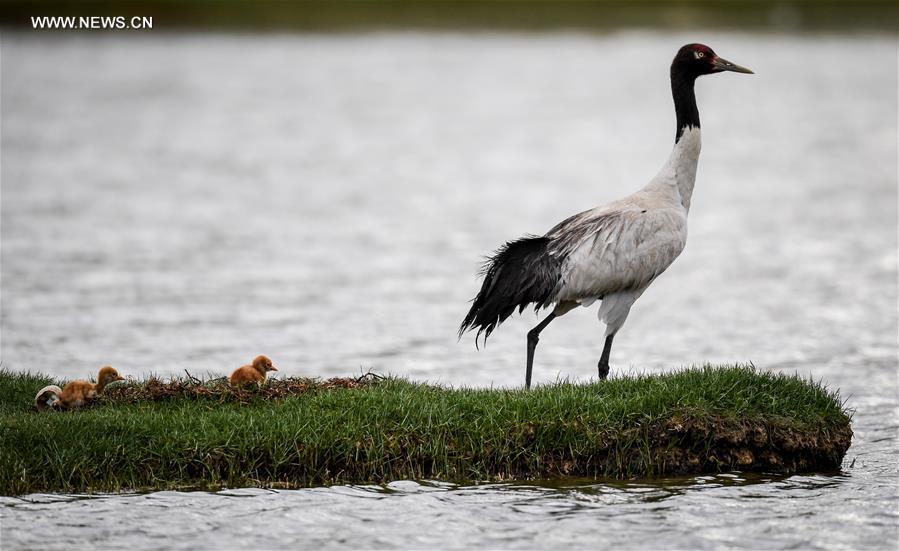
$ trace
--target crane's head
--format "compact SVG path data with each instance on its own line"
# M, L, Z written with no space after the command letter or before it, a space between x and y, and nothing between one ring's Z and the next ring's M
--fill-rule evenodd
M726 71L753 74L752 70L732 63L720 57L708 46L701 44L687 44L680 49L674 59L671 66L672 74L676 72L688 77L695 78L702 75L718 73Z

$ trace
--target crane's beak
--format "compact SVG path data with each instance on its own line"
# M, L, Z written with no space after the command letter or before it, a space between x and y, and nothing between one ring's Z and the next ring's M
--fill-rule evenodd
M712 61L712 65L716 68L717 71L730 71L734 72L750 74L754 74L752 70L735 64L724 59L716 56Z

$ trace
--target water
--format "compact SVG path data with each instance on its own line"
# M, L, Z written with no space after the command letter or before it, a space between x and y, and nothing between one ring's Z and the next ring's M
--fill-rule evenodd
M684 42L700 40L758 74L703 77L697 86L704 141L685 252L637 303L612 352L612 373L653 372L704 362L752 361L761 368L813 376L842 391L854 413L855 436L841 472L783 478L732 475L634 483L578 481L542 485L523 483L461 487L428 482L270 492L259 490L107 496L27 496L1 499L0 541L13 547L209 547L225 541L236 546L480 547L783 547L892 548L897 538L897 427L897 44L894 36L671 35L646 32L591 36L575 34L156 35L4 35L2 39L2 361L6 368L85 377L107 362L131 376L227 372L261 352L272 356L282 375L339 376L370 369L451 385L522 385L525 331L538 320L531 312L504 325L481 351L454 333L475 291L479 258L508 238L545 231L565 216L629 193L649 180L668 155L675 130L666 72L672 54ZM558 319L542 335L534 382L593 377L602 343L594 307Z
M254 489L203 493L156 492L152 494L94 498L36 495L27 503L2 497L7 512L29 518L28 534L16 542L48 549L68 549L70 541L40 541L42 533L83 533L83 544L97 548L120 549L138 542L144 548L194 549L198 542L251 542L254 548L479 548L592 548L611 546L618 548L806 548L822 539L810 519L809 502L814 500L825 506L836 507L842 477L796 476L784 479L727 474L647 483L592 484L581 481L556 486L497 484L463 487L431 482L398 482L383 486L350 486L293 491L275 491ZM896 518L889 514L861 511L836 517L827 547L882 547ZM178 510L178 522L172 523L172 510ZM673 540L672 527L678 528Z

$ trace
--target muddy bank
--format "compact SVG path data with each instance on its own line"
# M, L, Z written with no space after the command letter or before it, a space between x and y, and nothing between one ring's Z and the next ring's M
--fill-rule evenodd
M799 426L787 419L742 419L738 417L719 417L703 418L679 413L646 429L646 439L649 444L649 454L654 457L650 464L658 464L661 474L669 475L710 473L730 470L753 471L787 474L808 471L837 471L850 445L853 433L848 418L845 423L826 426ZM628 460L639 466L643 454L631 452Z

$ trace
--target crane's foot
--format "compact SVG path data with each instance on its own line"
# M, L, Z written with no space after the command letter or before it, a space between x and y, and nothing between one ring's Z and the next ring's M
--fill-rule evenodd
M603 362L601 359L598 365L598 376L600 380L605 380L609 374L610 368L608 362Z

